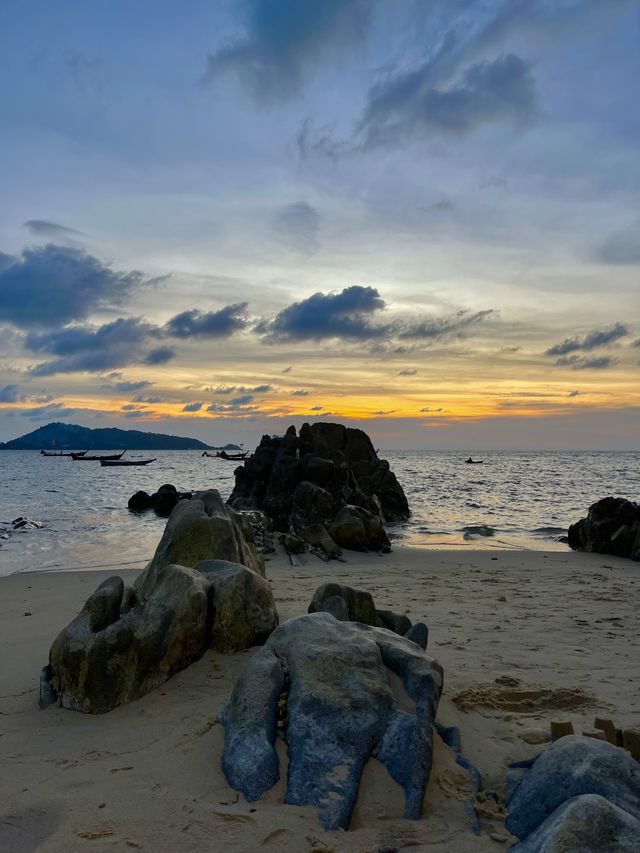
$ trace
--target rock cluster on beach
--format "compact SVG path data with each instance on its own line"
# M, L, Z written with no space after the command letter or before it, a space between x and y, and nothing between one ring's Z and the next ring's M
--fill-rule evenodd
M283 622L246 666L221 717L226 730L222 767L231 786L242 792L248 801L255 801L279 780L279 760L275 746L280 696L286 694L286 710L283 733L287 745L288 763L285 803L316 807L321 825L328 829L348 828L365 762L374 754L405 792L405 818L419 819L431 767L435 716L442 688L442 668L415 643L392 632L353 621L342 621L327 612L315 612ZM415 714L400 709L390 684L387 668L397 675L415 706Z
M192 500L180 502L172 513L152 561L128 589L118 577L107 579L89 598L80 614L59 634L51 647L49 661L41 681L41 700L44 705L56 700L64 707L90 713L103 713L141 696L202 656L207 648L230 652L264 642L279 621L271 589L264 577L264 563L253 544L247 541L230 511L215 490L197 493Z
M171 484L163 484L155 493L151 494L141 490L132 495L128 502L128 508L133 512L142 512L153 509L157 515L164 517L168 517L178 502L184 499L191 499L192 495L190 492L179 492L175 486Z
M588 515L569 527L568 534L568 544L575 550L608 554L640 561L640 504L621 498L607 497L589 506Z
M309 546L325 559L340 555L340 548L381 551L390 547L383 523L408 519L410 513L406 497L387 461L379 458L368 436L363 431L332 423L319 422L312 425L303 424L298 435L292 425L283 437L264 436L252 456L235 470L235 486L228 503L237 510L260 509L269 517L277 530L295 533L301 542Z
M510 849L515 853L586 853L634 853L640 849L640 765L623 750L604 741L587 737L570 735L561 738L533 761L521 763L510 780L511 789L506 826L521 841Z

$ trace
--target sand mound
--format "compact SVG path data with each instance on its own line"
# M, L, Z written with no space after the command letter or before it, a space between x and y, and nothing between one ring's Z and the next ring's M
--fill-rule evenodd
M501 711L525 713L548 710L570 710L593 704L594 698L578 688L550 688L537 685L522 685L518 680L506 677L496 679L496 683L485 685L476 685L463 690L456 694L452 700L459 709L465 712L471 711L478 707L490 708Z

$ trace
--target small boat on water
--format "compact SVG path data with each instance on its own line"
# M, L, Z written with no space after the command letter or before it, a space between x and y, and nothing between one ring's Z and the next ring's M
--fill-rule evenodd
M126 452L124 449L121 453L117 454L95 455L85 455L86 451L82 454L71 453L73 461L116 461L121 459Z
M81 457L85 455L88 451L87 450L80 452L49 451L45 451L44 449L41 449L40 454L47 457L73 457L71 456Z
M475 460L470 457L465 460L465 463L470 464L483 464L483 460Z
M137 466L145 466L157 460L153 458L151 459L142 460L130 459L125 460L119 459L101 459L100 461L101 467Z
M248 451L246 452L234 454L229 454L223 450L212 454L205 451L203 452L202 456L213 458L220 458L226 460L234 460L232 461L244 460L248 455Z

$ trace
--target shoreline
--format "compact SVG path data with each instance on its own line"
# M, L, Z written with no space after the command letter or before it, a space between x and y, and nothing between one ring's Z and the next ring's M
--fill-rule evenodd
M130 583L140 569L121 570L24 572L0 578L0 744L6 771L0 783L3 812L12 819L0 825L0 846L21 853L39 848L54 853L90 849L90 841L108 843L114 850L139 849L156 853L230 849L369 851L412 843L413 849L457 853L506 849L504 843L490 836L509 838L500 820L480 819L481 837L471 835L463 807L465 781L445 750L437 749L421 821L404 821L398 789L374 759L366 767L352 827L348 832L324 833L311 809L280 805L281 785L251 805L229 788L221 772L222 730L216 719L250 650L229 656L208 651L203 658L142 699L98 717L59 709L37 710L38 678L52 641L102 580L117 573ZM282 621L305 612L315 588L329 579L371 591L378 607L394 609L429 624L429 653L444 665L445 689L437 719L444 724L460 726L463 753L479 768L485 788L502 791L506 763L535 755L542 746L524 741L542 737L554 719L571 719L577 731L592 727L594 716L605 716L626 727L640 724L640 706L636 691L640 656L640 617L634 610L634 594L640 592L640 563L600 554L501 550L432 550L398 546L388 555L348 553L347 562L324 563L309 554L293 566L283 554L273 555L265 565ZM539 694L523 707L513 700L513 688L495 684L506 677ZM558 707L559 690L572 701L586 695L587 705Z

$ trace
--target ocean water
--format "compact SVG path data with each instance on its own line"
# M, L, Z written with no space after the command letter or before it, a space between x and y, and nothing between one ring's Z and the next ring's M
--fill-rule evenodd
M393 542L427 548L511 548L566 550L567 546L558 541L569 525L584 515L590 504L609 494L640 501L640 452L607 452L483 453L483 465L465 465L464 454L451 452L384 452L379 454L388 459L407 495L413 515L408 522L388 527ZM43 524L43 528L13 531L8 539L0 539L0 575L33 570L82 569L140 565L151 557L166 523L152 512L137 516L127 510L127 498L140 488L153 493L162 483L171 483L184 492L216 487L225 499L232 490L236 463L204 457L197 451L163 451L149 467L103 468L96 462L74 462L68 458L42 457L34 451L0 451L0 529L18 516L27 516ZM150 456L143 451L130 453L131 458Z

